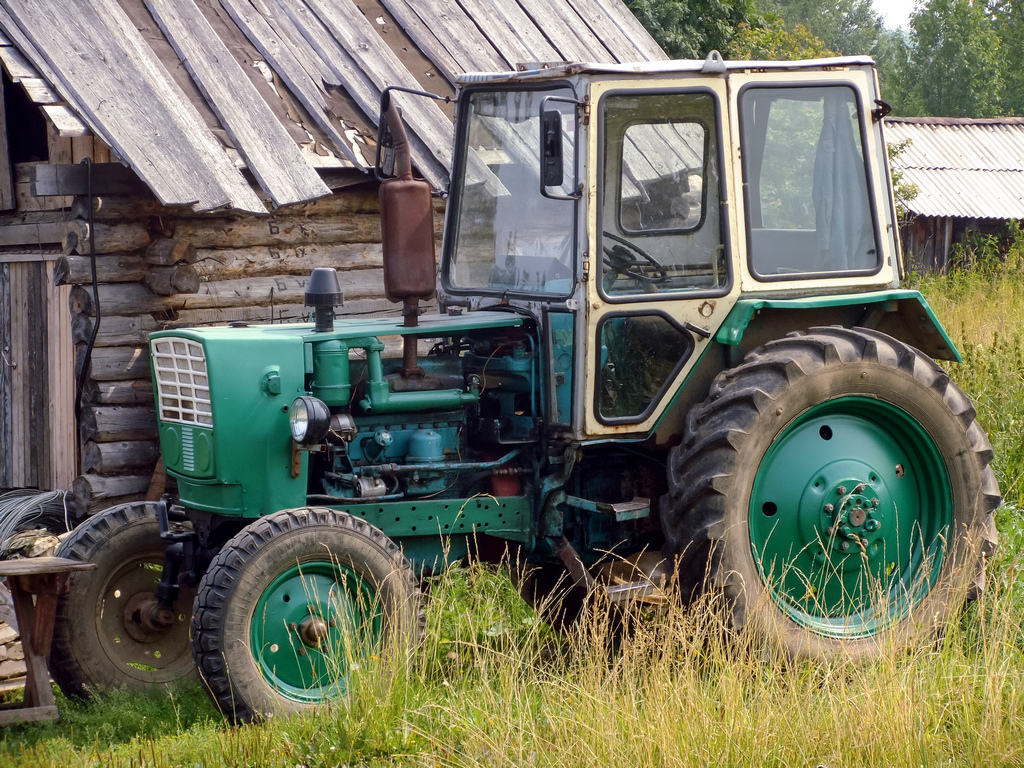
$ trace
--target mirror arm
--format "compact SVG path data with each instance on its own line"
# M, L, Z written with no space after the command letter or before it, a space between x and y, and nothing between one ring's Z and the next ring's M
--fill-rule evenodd
M382 172L382 150L385 140L385 135L391 136L386 116L391 102L391 92L396 91L426 97L447 103L452 101L451 96L443 96L429 92L401 86L387 86L381 95L377 127L377 137L375 155L374 174L377 181L384 181L387 177Z

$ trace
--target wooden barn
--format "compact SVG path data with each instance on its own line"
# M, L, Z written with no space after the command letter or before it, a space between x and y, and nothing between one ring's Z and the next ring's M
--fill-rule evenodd
M904 148L892 159L893 168L903 173L903 181L917 187L917 195L904 204L906 220L902 233L903 246L909 262L919 271L944 271L948 264L952 244L961 239L967 231L996 232L1008 220L1024 220L1024 117L1009 117L980 119L936 117L906 118L886 117L886 143Z
M450 96L461 72L512 69L525 62L568 61L615 62L662 59L666 56L619 0L0 0L0 60L3 66L0 144L0 487L71 488L80 512L144 496L161 478L146 338L155 329L236 321L281 322L305 316L303 295L308 273L319 265L343 270L344 314L395 313L383 296L377 189L372 175L379 96L386 86L399 85ZM408 97L400 101L409 125L417 171L441 191L448 184L452 104Z

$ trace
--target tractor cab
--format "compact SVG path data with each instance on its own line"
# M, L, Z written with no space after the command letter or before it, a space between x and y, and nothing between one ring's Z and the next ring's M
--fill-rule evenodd
M686 380L716 341L738 348L742 335L716 339L724 327L734 332L736 302L756 296L766 302L832 294L860 294L866 306L896 300L895 317L921 311L915 298L887 293L897 288L900 256L890 195L875 72L869 59L855 58L800 63L724 62L715 53L705 61L613 66L554 65L520 73L466 76L460 100L439 290L442 307L519 310L536 318L546 348L544 397L551 426L583 441L615 436L642 439L655 433ZM922 344L943 357L943 340ZM674 426L657 437L671 442ZM821 319L843 313L824 310Z

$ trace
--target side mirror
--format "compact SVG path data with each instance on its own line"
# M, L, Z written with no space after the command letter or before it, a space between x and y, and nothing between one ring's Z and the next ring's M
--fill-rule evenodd
M544 110L541 114L540 129L541 151L541 182L543 186L549 187L562 186L564 172L563 161L562 116L557 110Z

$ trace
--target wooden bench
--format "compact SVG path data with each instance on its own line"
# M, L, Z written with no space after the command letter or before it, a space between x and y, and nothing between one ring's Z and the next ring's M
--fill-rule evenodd
M0 705L0 726L15 723L59 720L59 715L51 687L48 667L58 596L67 593L69 574L73 571L94 569L96 565L57 557L40 557L0 561L0 576L6 577L16 613L26 665L26 680L23 702Z

